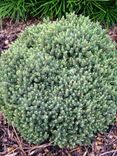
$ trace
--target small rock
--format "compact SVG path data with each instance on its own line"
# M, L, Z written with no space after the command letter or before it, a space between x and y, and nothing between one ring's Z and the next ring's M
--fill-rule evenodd
M10 44L9 43L8 39L7 41L6 39L4 43L6 44L4 45L6 45Z

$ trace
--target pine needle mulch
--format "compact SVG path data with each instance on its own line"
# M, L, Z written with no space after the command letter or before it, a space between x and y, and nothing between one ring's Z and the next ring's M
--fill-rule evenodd
M47 142L40 145L37 145L29 144L25 141L23 139L17 131L14 126L8 124L3 114L4 113L0 113L0 156L117 156L117 123L113 124L115 125L110 126L109 130L105 133L101 133L97 135L97 136L90 146L77 146L76 148L72 149L70 149L66 148L62 149L57 146L53 146L51 143Z

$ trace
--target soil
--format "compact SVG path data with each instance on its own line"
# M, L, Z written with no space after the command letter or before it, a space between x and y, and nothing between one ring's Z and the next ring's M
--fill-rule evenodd
M27 26L31 26L30 25L39 23L39 20L37 19L29 19L28 21L24 22L24 21L16 23L17 22L10 20L12 19L6 19L0 22L0 52L2 52L4 50L8 49L10 44L11 43L16 40L19 34L22 33Z
M93 143L89 146L79 146L79 145L75 148L74 149L70 149L66 148L62 149L57 146L53 146L50 142L46 142L40 145L35 145L27 143L20 135L14 127L13 125L9 125L5 118L3 113L0 113L0 156L117 156L117 123L114 124L110 126L108 131L104 133L99 133L92 142ZM6 19L1 23L0 36L0 52L2 52L7 49L8 49L11 43L16 40L19 34L23 32L26 27L31 25L39 23L39 20L35 19L30 19L26 22L22 22L16 23L15 22L10 20L11 19ZM117 42L117 27L114 27L109 30L109 34L113 41Z

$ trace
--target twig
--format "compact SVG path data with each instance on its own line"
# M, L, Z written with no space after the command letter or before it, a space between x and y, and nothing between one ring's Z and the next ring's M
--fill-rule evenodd
M47 144L44 144L39 146L35 146L30 149L30 151L37 149L43 149L48 147L51 146L51 143Z
M16 153L14 152L18 149L12 149L11 151L6 154L9 155L13 153Z
M88 151L87 149L83 155L84 156L86 156L88 152Z
M69 152L71 153L77 151L78 147L73 149Z
M107 156L105 155L108 154L112 153L116 154L117 150L113 150L111 151L105 152L99 155L100 156L105 156L103 155Z
M13 125L12 126L17 139L17 142L24 156L27 156L24 150L23 149L21 142L15 129Z
M115 156L116 152L114 152L112 156Z
M34 146L28 150L27 151L29 156L30 156L36 152L40 152L39 151L48 147L51 146L51 143L47 144L45 144L38 146Z

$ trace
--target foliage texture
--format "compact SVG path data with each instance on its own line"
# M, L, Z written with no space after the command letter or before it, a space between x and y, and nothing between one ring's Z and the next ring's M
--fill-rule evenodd
M52 22L46 21L42 24L28 28L25 31L17 41L13 43L10 49L0 57L0 91L2 95L4 103L0 107L4 111L9 121L13 123L21 133L24 138L30 142L36 143L40 143L48 139L52 142L62 147L65 146L69 147L84 143L88 144L96 132L104 130L114 121L116 112L117 83L116 79L117 73L117 59L115 51L115 45L106 34L106 31L101 28L98 23L94 23L89 20L89 18L82 16L78 17L73 14L67 15L66 19L62 18L61 20Z
M45 17L49 16L51 19L60 18L68 12L75 12L78 14L82 14L86 16L88 16L94 20L98 21L97 20L106 26L109 26L117 23L117 0L24 0L0 0L0 17L2 18L7 17L11 17L16 20L25 19L30 16L35 17Z

